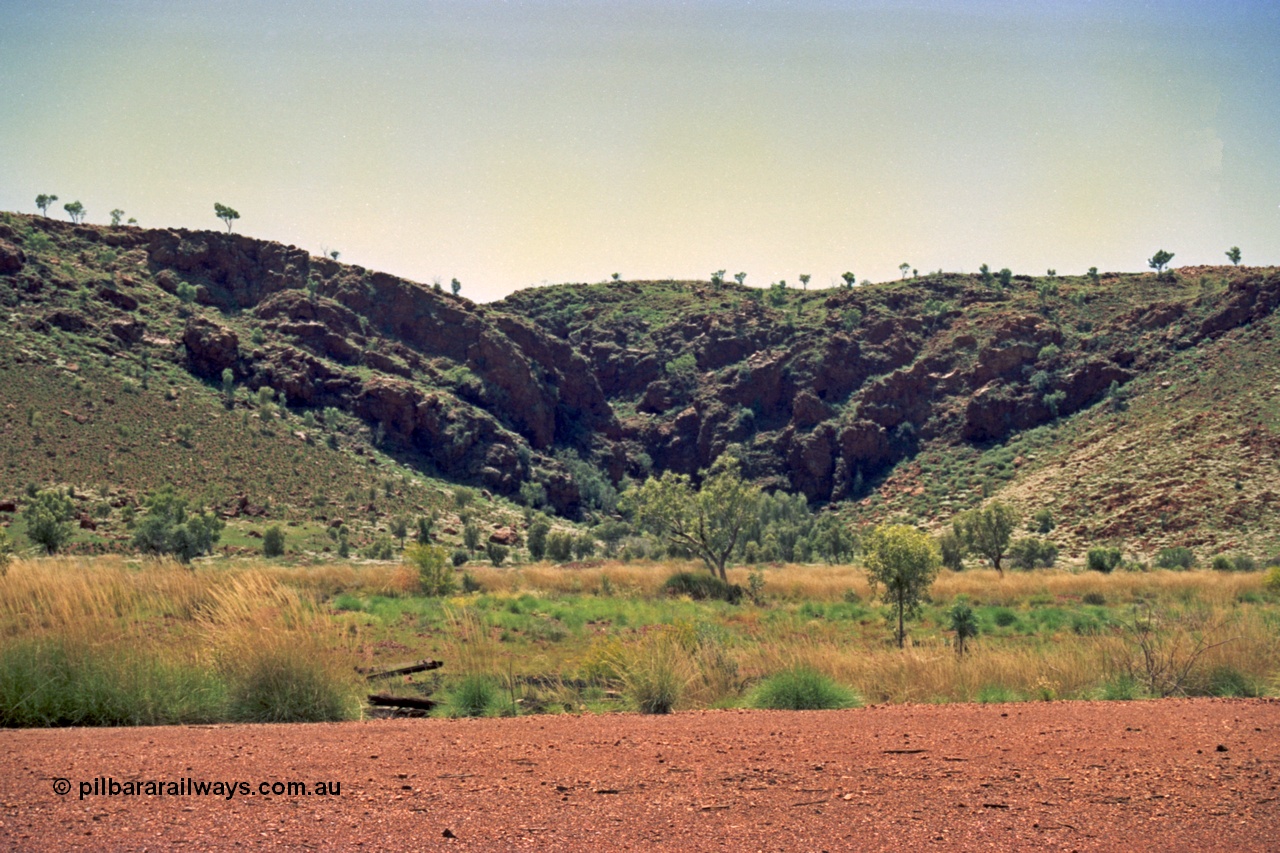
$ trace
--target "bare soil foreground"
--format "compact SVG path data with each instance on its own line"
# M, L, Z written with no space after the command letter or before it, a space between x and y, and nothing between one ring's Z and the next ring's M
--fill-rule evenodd
M4 731L0 736L0 849L143 849L248 847L499 850L699 849L768 850L1046 849L1280 850L1280 701L1196 700L881 707L831 712L712 711L671 715L546 716L477 720L400 720L342 724ZM305 782L309 793L270 793L272 783ZM229 782L233 793L196 794L193 786ZM320 782L341 784L338 796L314 793ZM147 781L178 789L147 793Z

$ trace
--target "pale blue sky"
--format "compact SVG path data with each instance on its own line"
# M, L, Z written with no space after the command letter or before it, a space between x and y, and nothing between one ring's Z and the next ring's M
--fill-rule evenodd
M83 202L95 223L119 206L148 226L220 227L211 210L216 200L241 211L237 231L319 250L338 249L345 260L423 281L458 277L471 298L491 299L532 283L631 278L705 278L715 269L744 270L756 286L808 272L822 286L847 269L872 280L894 279L903 260L922 270L973 271L983 262L1028 273L1141 268L1158 247L1175 252L1175 265L1224 262L1223 250L1239 244L1247 264L1280 263L1280 6L1272 2L753 2L339 2L184 2L180 0L0 2L0 208L32 212L39 192Z

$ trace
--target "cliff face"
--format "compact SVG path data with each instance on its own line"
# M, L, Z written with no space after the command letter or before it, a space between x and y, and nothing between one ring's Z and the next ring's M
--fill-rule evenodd
M621 440L646 452L656 467L694 473L733 443L742 446L752 475L819 501L855 498L927 442L985 446L1087 408L1165 363L1170 355L1268 317L1280 302L1280 276L1273 271L1214 268L1178 271L1174 276L1132 275L1039 279L1016 277L1007 288L977 277L946 274L869 287L809 292L771 290L767 296L731 285L664 283L567 286L517 293L496 307L530 317L583 354L620 418Z
M38 217L7 215L0 222L0 291L14 316L31 329L78 335L102 349L170 358L217 386L227 369L238 386L275 389L291 407L317 412L335 408L364 420L373 435L446 476L514 496L525 482L541 482L557 512L575 515L580 495L563 458L568 450L588 458L614 480L663 470L696 473L731 446L744 458L747 473L772 487L794 490L817 502L862 499L925 447L985 448L1123 394L1130 382L1164 368L1175 354L1270 320L1280 302L1280 273L1244 268L1181 269L1171 276L1015 277L1006 286L973 275L937 274L902 282L805 292L689 282L625 282L534 288L487 307L393 276L312 256L300 249L226 233L73 226Z

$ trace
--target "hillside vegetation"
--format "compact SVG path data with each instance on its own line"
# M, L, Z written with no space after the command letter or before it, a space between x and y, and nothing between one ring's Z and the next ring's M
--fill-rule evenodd
M452 493L462 484L484 491L478 509L489 529L522 523L516 500L544 505L567 521L598 521L612 511L611 489L658 471L697 473L730 448L742 458L744 473L770 490L796 493L856 525L900 517L937 527L991 497L1012 503L1026 516L1047 508L1058 523L1053 536L1071 557L1099 544L1114 544L1143 559L1170 545L1194 548L1202 562L1219 553L1275 554L1280 470L1280 349L1276 333L1280 271L1245 267L1184 268L1170 273L1032 277L938 273L896 282L837 289L750 288L731 282L616 282L536 288L484 307L442 290L233 233L74 225L34 216L0 213L0 299L8 314L0 334L1 428L5 444L0 499L20 510L29 485L71 487L83 519L80 543L115 548L126 540L124 511L165 482L230 518L279 519L297 526L294 542L316 552L334 543L324 532L338 518L366 542L385 534L395 515L435 517L437 538L457 543L464 520Z

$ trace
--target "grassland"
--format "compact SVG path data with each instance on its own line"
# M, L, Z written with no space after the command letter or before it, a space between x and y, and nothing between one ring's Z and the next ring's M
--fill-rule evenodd
M519 713L643 709L657 692L675 709L743 706L764 678L798 670L825 675L865 702L955 702L1196 695L1272 695L1280 686L1280 595L1263 573L1167 572L1075 573L1059 570L998 576L982 570L940 575L901 652L892 645L889 611L873 598L860 567L775 566L763 569L764 591L760 604L697 602L663 595L662 582L683 565L603 563L586 569L542 565L468 571L465 593L444 599L420 597L414 573L400 563L334 563L312 566L220 561L199 568L111 557L17 560L0 580L0 723L9 726L357 718L361 713L358 668L433 656L446 668L396 688L446 699L441 713ZM955 654L945 613L959 599L974 607L982 631L963 656ZM746 584L747 570L737 569L730 579Z

